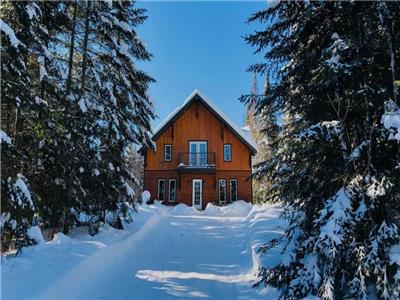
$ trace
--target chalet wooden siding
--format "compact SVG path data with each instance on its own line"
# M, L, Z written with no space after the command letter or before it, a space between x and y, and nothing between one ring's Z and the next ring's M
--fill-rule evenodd
M192 205L192 179L203 179L203 208L210 202L218 202L219 197L218 180L225 179L227 184L227 198L229 202L229 179L237 179L238 185L238 199L252 201L252 185L250 177L251 173L251 162L252 150L230 129L207 107L200 101L193 101L181 115L165 130L155 140L156 150L145 149L145 176L144 181L145 189L149 190L153 200L157 198L158 190L157 191L158 179L171 179L176 179L177 186L175 203L184 203L188 205ZM189 152L189 141L207 141L207 152L211 154L209 160L215 164L215 168L187 170L183 172L178 172L178 167L182 154ZM164 158L164 145L172 145L172 160L167 162ZM231 144L231 161L224 161L224 144ZM166 184L165 199L169 198L168 184Z

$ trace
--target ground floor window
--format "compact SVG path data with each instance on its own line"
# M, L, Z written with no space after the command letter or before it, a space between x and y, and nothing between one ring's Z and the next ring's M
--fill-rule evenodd
M226 180L224 179L219 179L219 202L226 202Z
M171 202L175 202L176 200L176 179L169 179L169 201Z
M165 179L158 179L158 200L163 201L165 198Z
M233 201L237 201L237 192L238 186L237 188L238 182L237 184L237 179L230 179L230 200Z

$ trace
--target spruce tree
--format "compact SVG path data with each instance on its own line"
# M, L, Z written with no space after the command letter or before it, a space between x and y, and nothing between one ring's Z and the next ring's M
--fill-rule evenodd
M136 68L135 61L140 60L147 60L151 57L142 43L138 38L135 27L143 22L146 18L142 9L136 9L131 2L93 2L88 21L85 25L85 36L82 44L88 49L84 52L84 58L86 62L83 78L87 77L83 86L79 100L81 109L85 115L90 115L91 139L95 141L93 148L96 154L89 169L91 173L91 179L86 181L88 185L93 185L97 181L100 188L93 191L90 197L95 200L100 214L100 219L104 220L106 210L115 210L120 206L119 202L134 199L133 189L130 183L133 179L128 168L128 149L133 144L150 144L150 120L155 117L147 93L148 84L154 80L145 73Z
M32 53L41 46L37 38L38 31L34 30L37 19L38 7L32 2L2 2L0 15L2 48L1 55L1 88L2 92L1 113L1 138L2 142L1 160L2 176L1 180L2 212L1 219L2 245L7 249L11 239L15 239L17 248L30 243L26 233L27 228L31 226L33 216L37 203L35 195L27 185L32 177L29 171L30 155L29 149L31 149L37 136L32 125L38 123L38 113L46 109L45 105L40 99L36 99L33 90L34 83L31 79L32 72L35 68L36 61L32 61Z
M253 182L252 180L254 194L253 195L253 200L255 203L259 203L267 201L270 188L271 188L271 183L268 177L264 176L263 170L264 170L263 166L265 161L269 159L271 155L271 147L270 142L266 137L265 133L266 119L266 113L264 108L262 112L257 113L257 103L258 93L256 72L253 75L253 82L252 93L243 99L249 99L247 111L247 118L246 123L254 140L257 145L257 153L253 159ZM263 94L264 96L269 88L268 77L264 86Z
M399 243L400 146L395 134L398 125L393 120L399 110L397 100L397 65L399 58L400 7L397 3L381 2L280 2L275 5L254 14L248 21L264 23L265 29L247 36L246 41L264 55L265 61L249 68L262 74L272 74L273 82L267 95L258 97L258 112L267 111L270 118L265 131L274 148L271 159L264 162L264 174L272 179L271 198L285 204L284 216L288 219L288 227L283 238L270 241L259 249L262 254L278 244L283 248L281 261L275 267L263 267L260 271L260 284L271 285L280 288L282 299L298 299L311 294L320 296L324 299L337 299L348 298L367 299L372 292L382 299L399 296L399 267L389 254Z
M66 233L79 213L87 213L94 220L108 221L106 216L118 216L125 200L133 199L132 178L128 161L128 149L134 144L141 145L150 143L150 121L154 116L153 108L147 94L148 84L154 80L136 67L137 61L151 57L137 36L135 28L145 20L144 10L136 9L133 2L64 1L48 2L25 1L21 2L3 1L1 12L2 58L1 62L2 78L2 116L1 120L2 136L9 142L2 144L2 205L4 214L1 220L25 220L24 233L27 242L26 228L40 221L42 228L52 228L53 233L61 229ZM33 206L13 207L16 197L22 193L14 185L20 186L22 180L25 185L25 190L30 192ZM9 231L11 227L2 222L2 229ZM119 223L112 217L110 221L120 227ZM11 238L15 238L15 233L11 232Z

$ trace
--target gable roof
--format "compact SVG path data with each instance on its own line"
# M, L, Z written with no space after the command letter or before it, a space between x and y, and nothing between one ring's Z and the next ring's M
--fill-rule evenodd
M216 118L222 122L225 126L231 130L233 134L241 140L251 151L254 156L257 153L256 144L252 138L250 132L247 131L240 128L221 110L207 97L203 94L196 88L185 100L183 104L179 106L165 119L156 127L153 133L152 140L154 141L172 125L190 106L193 102L198 101L204 105L213 113Z

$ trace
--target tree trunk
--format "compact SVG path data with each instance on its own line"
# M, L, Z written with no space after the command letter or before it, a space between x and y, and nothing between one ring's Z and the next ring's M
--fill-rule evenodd
M82 57L83 55L82 64L82 69L81 86L80 97L83 94L85 85L86 66L87 64L87 50L89 31L89 16L91 1L88 1L87 4L85 15L85 29L83 45L83 52Z
M17 107L15 111L14 131L13 134L14 140L14 144L17 148L20 144L20 132L22 131L23 127L23 119L21 115L21 111L19 107Z
M69 54L69 58L68 75L66 85L66 95L68 96L70 92L71 86L72 77L73 61L74 50L75 36L75 31L77 15L77 1L75 1L74 4L73 18L71 32L70 49Z
M390 58L390 63L393 86L393 99L396 104L399 104L399 93L396 84L397 79L398 81L397 74L396 49L396 42L394 37L393 22L393 18L389 14L389 10L386 3L382 1L382 10L381 15L385 26L387 31L387 36L388 46Z

